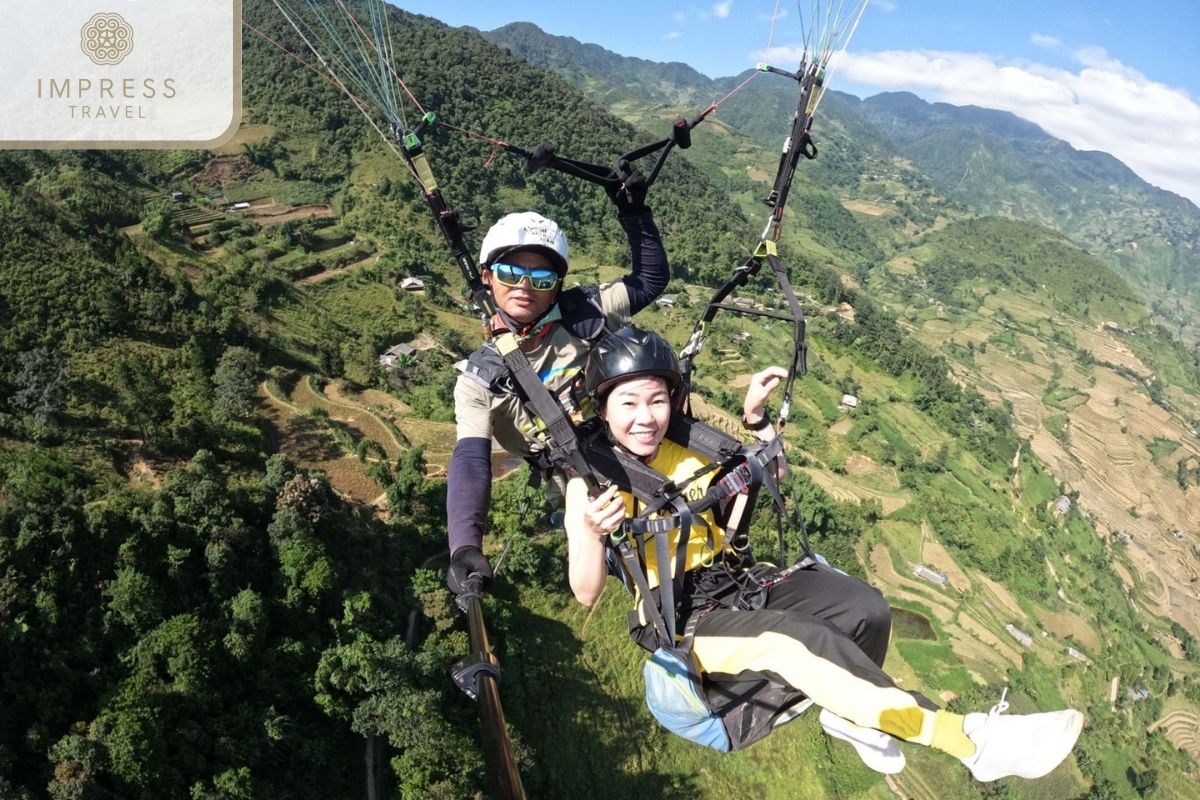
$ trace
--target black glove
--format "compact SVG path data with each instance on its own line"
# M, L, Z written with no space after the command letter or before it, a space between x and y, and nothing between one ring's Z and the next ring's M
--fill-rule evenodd
M618 209L618 214L621 218L641 215L647 212L645 201L648 188L645 176L627 161L622 159L618 164L614 176L619 183L604 186L606 191Z
M458 548L451 557L446 579L447 586L456 595L461 595L468 591L467 580L471 575L477 575L482 579L481 590L486 591L490 588L493 578L493 573L491 565L478 547L468 546Z

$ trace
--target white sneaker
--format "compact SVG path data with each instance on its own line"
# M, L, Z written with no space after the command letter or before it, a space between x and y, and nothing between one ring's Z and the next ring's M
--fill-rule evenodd
M825 732L832 737L846 741L853 745L859 756L867 767L882 774L894 774L904 770L906 762L905 757L893 737L881 731L860 726L831 712L826 709L822 709L818 719Z
M1008 707L1003 694L1001 700L986 714L973 712L965 717L964 732L976 745L976 753L962 760L977 781L986 782L1009 776L1037 779L1047 774L1062 762L1071 751L1082 729L1085 715L1073 709L1024 715L1001 716Z

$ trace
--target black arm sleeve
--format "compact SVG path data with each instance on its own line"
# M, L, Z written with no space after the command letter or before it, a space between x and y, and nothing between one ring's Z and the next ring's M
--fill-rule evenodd
M628 291L631 316L651 304L666 288L670 279L670 268L660 233L650 211L640 215L620 218L620 223L625 230L630 244L632 268L630 274L621 279Z
M491 478L490 440L479 437L469 437L458 440L449 463L447 479L447 512L449 549L452 555L457 549L468 545L482 548L483 536L488 527L488 510L490 506Z

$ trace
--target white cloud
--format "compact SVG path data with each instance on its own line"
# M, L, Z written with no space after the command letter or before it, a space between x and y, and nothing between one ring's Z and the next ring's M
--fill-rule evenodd
M872 6L877 8L886 13L890 13L896 9L896 3L891 0L874 0L871 4Z
M722 19L727 18L731 12L732 0L722 0L724 1L715 3L711 8L711 14L717 18Z
M974 53L923 50L844 53L832 82L835 87L841 81L888 90L913 90L932 100L1006 110L1041 126L1044 130L1082 150L1099 150L1112 154L1149 182L1185 196L1200 205L1200 127L1200 104L1185 91L1152 80L1138 70L1118 61L1100 48L1085 48L1072 53L1078 67L1074 70ZM798 48L773 48L765 54L754 54L753 59L777 62L799 61Z
M687 13L680 11L676 11L671 14L672 20L678 23L686 22L687 18Z
M682 33L679 31L670 31L664 35L664 38L672 40L678 39L682 37Z
M1035 31L1030 36L1030 42L1039 47L1050 49L1054 49L1059 47L1063 44L1062 40L1057 37L1040 33Z

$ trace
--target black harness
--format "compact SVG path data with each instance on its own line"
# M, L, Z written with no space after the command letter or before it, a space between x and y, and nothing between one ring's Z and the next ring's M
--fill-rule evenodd
M711 551L716 539L702 513L714 509L724 512L728 548L740 562L748 559L750 515L762 487L769 491L781 517L785 506L769 465L782 453L782 439L777 437L769 442L747 445L698 420L678 412L672 415L666 438L704 457L710 463L682 480L672 480L618 447L614 447L602 431L588 435L582 450L600 483L613 484L633 495L637 509L608 540L618 557L609 562L628 589L642 598L641 606L659 647L676 647L676 613L686 575L687 547L694 524L707 528L707 547ZM688 502L685 490L696 480L709 472L719 475L700 498ZM646 575L646 554L652 546L660 578L656 593L650 589ZM754 604L745 592L758 593L762 587L753 581L728 602L737 605ZM680 530L674 553L670 552L669 534ZM725 554L714 554L714 559L725 559ZM743 495L745 502L733 502ZM638 626L642 622L635 609Z

